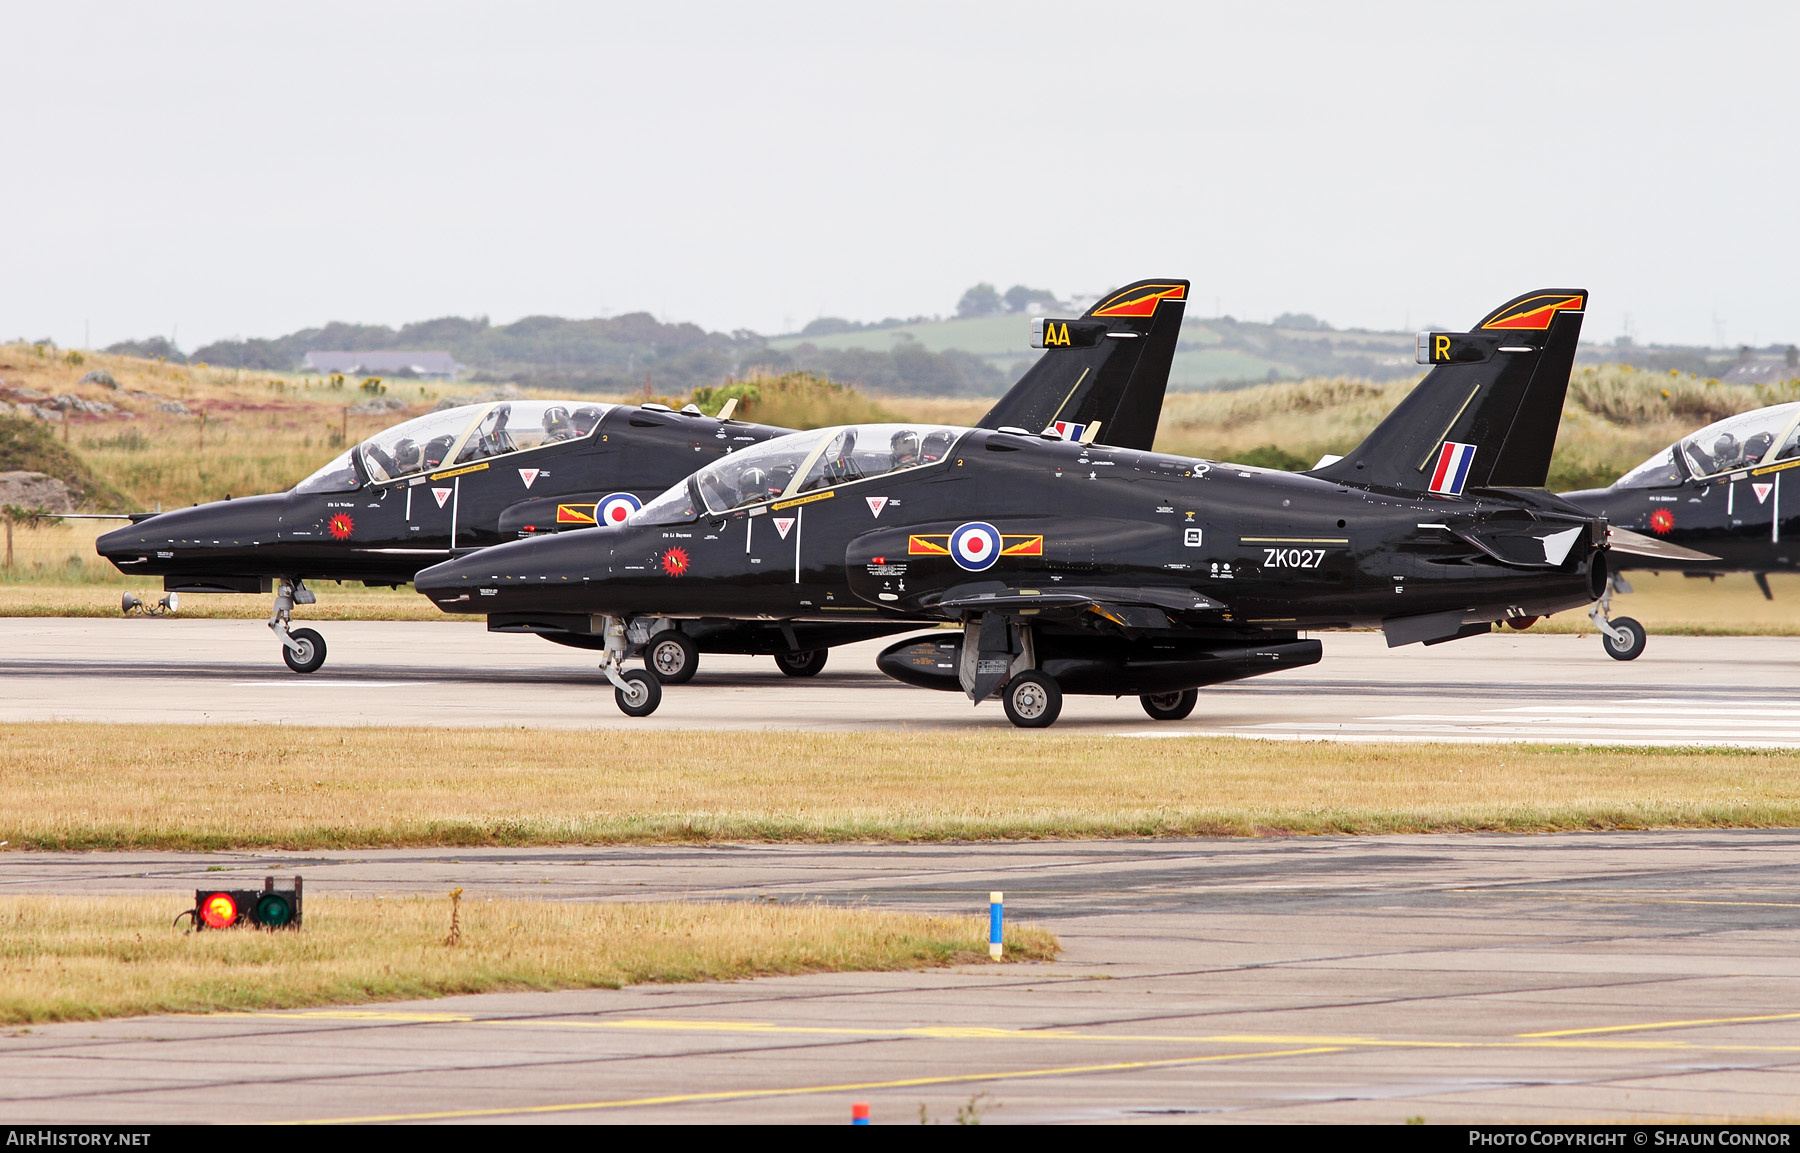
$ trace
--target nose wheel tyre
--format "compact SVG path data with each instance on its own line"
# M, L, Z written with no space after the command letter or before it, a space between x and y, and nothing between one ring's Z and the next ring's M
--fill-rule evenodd
M818 674L825 666L829 653L827 648L802 652L775 654L774 659L781 671L790 677L810 677Z
M1610 657L1623 661L1633 660L1643 652L1647 644L1647 630L1634 618L1622 617L1607 622L1623 635L1617 638L1602 634L1603 647Z
M1061 711L1063 694L1053 678L1039 671L1028 671L1014 678L1002 691L1002 702L1007 717L1015 726L1027 728L1043 728L1053 724Z
M1174 721L1186 718L1197 705L1198 689L1186 690L1140 696L1140 703L1149 717L1161 721Z
M687 635L675 629L667 629L651 637L644 649L645 665L663 685L685 684L693 678L697 670L699 653L696 645Z
M292 671L302 674L308 674L317 670L325 663L327 651L326 644L322 636L314 630L302 628L289 634L296 647L282 646L282 655L285 662Z
M659 706L662 694L661 682L648 671L633 669L622 674L622 679L628 684L626 689L615 688L615 698L620 710L628 716L641 717L651 715Z

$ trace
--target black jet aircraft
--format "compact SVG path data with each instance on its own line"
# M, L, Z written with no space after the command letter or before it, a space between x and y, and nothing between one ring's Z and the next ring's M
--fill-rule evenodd
M794 430L730 420L730 404L715 419L696 409L510 399L452 408L402 422L349 449L287 492L215 502L141 518L98 539L96 550L128 575L159 575L170 592L275 593L269 626L281 640L283 660L297 673L315 672L326 660L326 642L316 630L290 628L293 608L316 600L306 581L332 580L391 586L408 583L424 565L520 538L622 522L652 497L711 461ZM1050 429L1064 436L1148 448L1154 437L1187 297L1186 280L1139 281L1107 296L1079 320L1034 320L1033 344L1047 351L979 422L986 428ZM880 621L756 621L686 619L632 632L633 646L659 676L676 683L692 677L701 651L771 654L789 676L816 674L831 646L900 631L906 626ZM536 633L570 646L599 649L607 643L587 614L496 613L490 629Z
M1609 655L1622 661L1636 658L1648 643L1645 628L1632 617L1608 617L1612 593L1631 591L1622 574L1626 570L1676 571L1706 577L1750 571L1766 597L1772 597L1766 574L1800 567L1800 476L1784 483L1784 474L1800 465L1800 402L1789 402L1726 418L1687 436L1625 474L1609 488L1566 493L1568 501L1606 517L1610 523L1663 543L1659 553L1616 557L1613 576L1591 614Z
M1195 707L1199 687L1318 662L1322 648L1301 631L1380 626L1392 645L1452 641L1594 601L1607 581L1608 532L1604 519L1543 490L1587 297L1581 290L1544 290L1508 302L1467 333L1426 333L1420 344L1433 371L1351 454L1308 473L1294 474L996 430L887 425L827 428L768 441L710 465L650 503L621 527L501 546L420 572L416 588L448 612L543 610L601 615L611 644L604 667L625 713L644 716L660 701L660 686L620 666L634 621L720 614L781 621L910 621L961 624L960 636L904 640L883 652L878 667L907 684L965 692L976 703L997 691L1016 725L1048 726L1066 693L1138 696L1150 717L1179 720ZM927 447L917 454L895 450L904 435Z

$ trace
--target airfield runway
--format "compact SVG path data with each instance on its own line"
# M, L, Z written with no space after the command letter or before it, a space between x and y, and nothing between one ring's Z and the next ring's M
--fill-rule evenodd
M0 1113L11 1123L118 1123L244 1117L267 1120L847 1122L852 1101L870 1101L877 1124L949 1121L972 1104L986 1122L1206 1121L1650 1122L1792 1117L1800 1087L1800 831L1731 830L1525 836L1472 835L1169 842L1014 843L997 845L654 847L290 853L6 854L0 892L169 892L236 879L303 873L310 893L469 891L561 899L818 900L937 911L983 912L989 889L1005 891L1009 914L1055 930L1066 952L1052 963L456 998L352 1008L63 1024L0 1032Z
M0 620L0 721L55 719L185 723L384 724L775 729L1009 728L997 702L974 708L960 695L905 687L874 671L883 640L834 650L824 672L808 682L787 678L765 657L703 656L696 680L667 689L659 712L639 721L621 715L590 654L526 636L490 634L474 623L320 623L329 646L329 663L310 677L288 672L271 635L259 622L167 619L81 620L17 618ZM1152 723L1131 698L1068 697L1057 728L1141 735L1211 734L1284 739L1537 741L1672 745L1800 746L1800 637L1654 637L1639 660L1619 663L1604 656L1596 636L1495 634L1439 646L1388 649L1378 633L1326 634L1322 663L1202 691L1198 708L1182 723Z
M1800 1085L1800 829L1585 834L932 845L601 847L282 853L0 854L0 893L108 891L167 894L173 909L197 886L301 872L312 893L469 892L557 899L813 900L979 914L991 888L1006 891L1009 913L1056 931L1066 951L1055 963L462 998L355 1008L66 1024L0 1032L0 1114L15 1122L183 1121L252 1100L259 1120L846 1121L852 1100L870 1100L878 1122L954 1121L960 1108L992 1121L1663 1121L1791 1115ZM1000 709L891 683L871 669L878 643L838 651L816 681L792 682L764 658L713 657L646 722L620 716L587 654L457 623L328 623L332 662L311 678L289 674L260 624L231 621L0 620L0 718L224 723L1006 729ZM1302 739L1533 740L1789 746L1800 741L1800 639L1655 637L1639 662L1611 662L1592 637L1509 635L1389 652L1377 635L1326 635L1322 665L1207 691L1190 721L1155 725L1130 701L1071 697L1061 725L1122 734L1215 733Z

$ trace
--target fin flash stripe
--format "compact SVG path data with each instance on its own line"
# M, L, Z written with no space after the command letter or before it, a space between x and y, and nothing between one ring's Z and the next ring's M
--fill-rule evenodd
M1186 285L1150 285L1129 291L1131 295L1122 294L1094 309L1089 315L1097 317L1148 317L1153 316L1160 300L1185 300Z
M1543 330L1548 328L1556 313L1564 311L1581 312L1585 306L1585 296L1577 294L1557 294L1531 297L1503 309L1489 317L1480 327L1484 329L1521 330Z

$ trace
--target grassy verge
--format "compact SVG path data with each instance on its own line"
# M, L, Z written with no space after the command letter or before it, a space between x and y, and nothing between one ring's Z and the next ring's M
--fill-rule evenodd
M909 733L606 732L478 729L131 726L51 723L0 725L0 838L14 848L69 849L282 847L291 848L741 841L906 841L1013 838L1237 835L1800 825L1800 752L1296 743L1197 738L1139 741L1080 735L995 733L974 744Z
M191 893L103 898L0 896L0 1023L13 1025L158 1013L188 1013L336 1005L497 991L619 987L636 983L728 980L765 975L909 969L987 961L986 921L812 905L722 904L597 904L507 900L464 900L457 911L458 940L449 944L452 904L448 898L362 899L308 896L303 931L274 933L243 930L192 933L170 928L171 917L191 904ZM1009 960L1049 959L1059 948L1049 932L1023 925L1007 933Z

